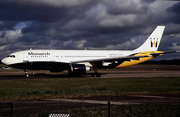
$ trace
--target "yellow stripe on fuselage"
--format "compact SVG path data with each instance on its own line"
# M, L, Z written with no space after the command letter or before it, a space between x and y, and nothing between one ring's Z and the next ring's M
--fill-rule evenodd
M125 61L116 67L117 68L119 68L133 65L138 64L144 62L153 58L154 57L142 57L144 58L140 58L140 60L139 60ZM142 52L135 55L133 56L147 56L151 54L152 53L164 53L161 51L149 51L147 52Z

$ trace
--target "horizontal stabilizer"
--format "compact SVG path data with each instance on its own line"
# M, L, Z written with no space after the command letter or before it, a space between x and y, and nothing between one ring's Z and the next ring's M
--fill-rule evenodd
M149 54L152 55L154 57L161 56L159 55L172 53L180 52L180 51L169 51L171 52L167 52L157 53L153 53Z

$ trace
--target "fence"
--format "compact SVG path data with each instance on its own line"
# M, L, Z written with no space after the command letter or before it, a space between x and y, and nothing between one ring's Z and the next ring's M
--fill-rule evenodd
M24 101L20 102L0 102L0 117L86 117L137 117L160 117L158 116L165 117L179 117L180 113L180 102L170 102L166 103L162 102L155 102L151 103L147 102L131 104L124 104L120 105L118 104L114 104L110 102L107 102L107 104L84 103L71 102L55 101L54 101Z

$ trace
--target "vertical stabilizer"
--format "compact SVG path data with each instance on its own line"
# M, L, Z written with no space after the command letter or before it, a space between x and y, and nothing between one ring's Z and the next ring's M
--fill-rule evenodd
M134 50L135 51L139 52L146 51L157 51L158 48L160 43L163 32L164 32L165 26L157 26L157 27L148 38L140 47Z

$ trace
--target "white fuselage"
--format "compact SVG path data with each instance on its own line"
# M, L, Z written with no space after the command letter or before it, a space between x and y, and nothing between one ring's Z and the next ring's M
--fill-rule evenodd
M130 55L135 53L137 52L131 51L124 51L108 50L24 50L26 51L21 51L13 53L7 57L2 60L2 62L6 64L6 65L10 65L19 63L28 62L58 62L67 63L71 63L75 61L87 61L95 59L111 58L118 57L122 57ZM16 57L13 57L14 56Z

